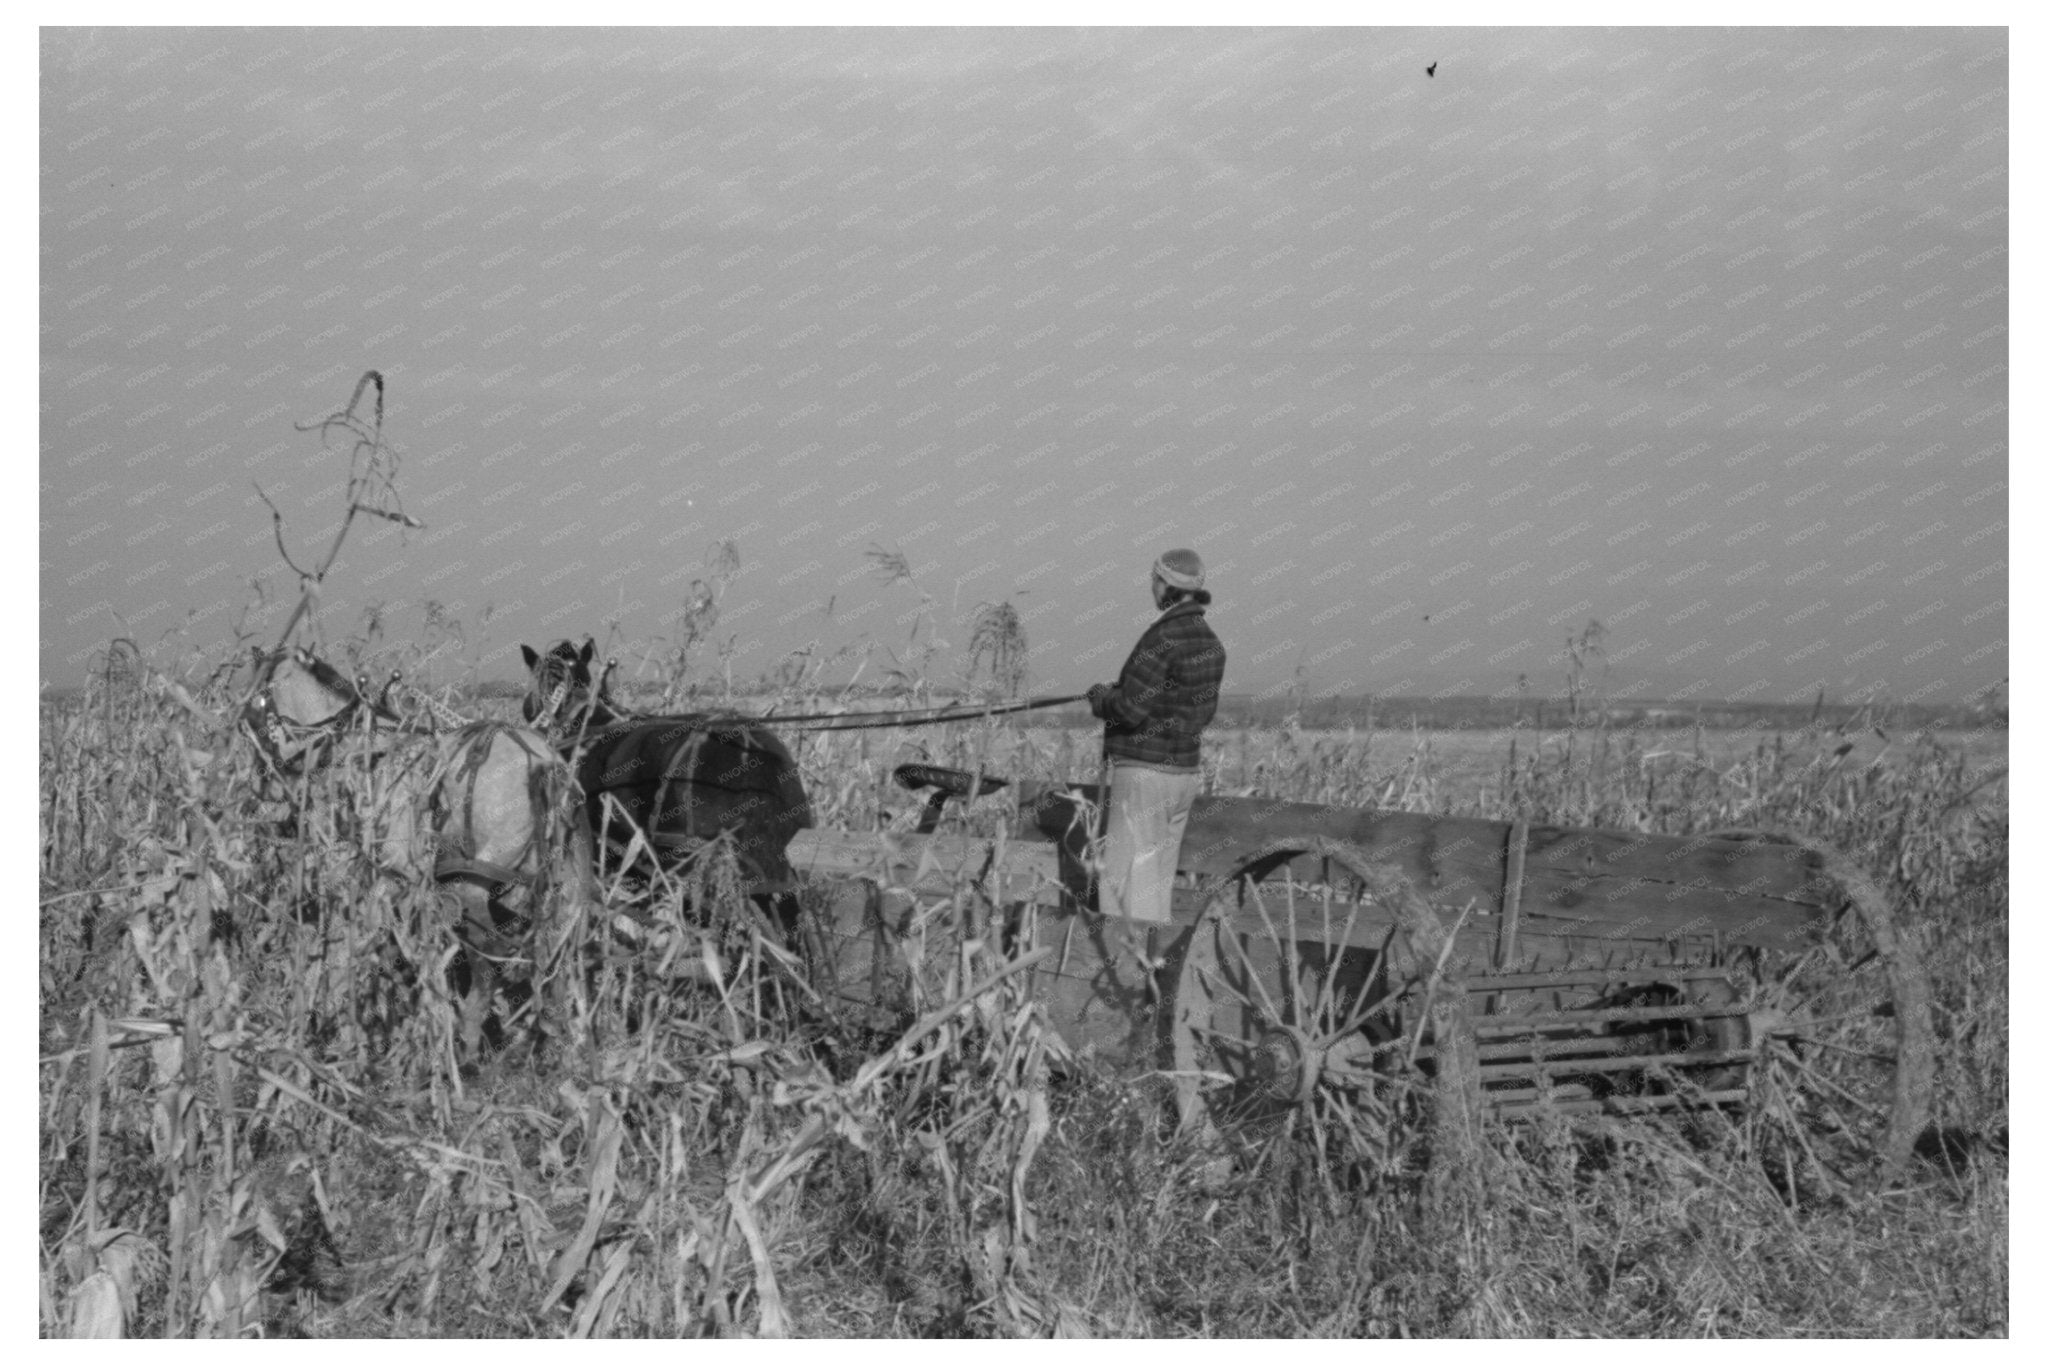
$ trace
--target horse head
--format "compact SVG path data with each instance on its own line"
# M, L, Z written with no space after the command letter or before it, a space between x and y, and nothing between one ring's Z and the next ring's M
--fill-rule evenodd
M593 672L594 642L587 638L580 648L563 639L539 654L524 644L520 649L529 674L529 690L522 704L522 718L556 741L628 718L610 699L606 685L609 664L602 675Z

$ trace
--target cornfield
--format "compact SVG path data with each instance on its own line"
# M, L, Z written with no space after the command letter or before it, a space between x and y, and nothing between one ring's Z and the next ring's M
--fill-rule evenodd
M1421 1198L1433 1154L1419 1129L1370 1175L1304 1147L1279 1153L1252 1178L1216 1180L1154 1086L1073 1057L1022 984L1029 964L977 929L969 890L920 902L915 1009L887 1018L832 1007L714 859L669 882L607 886L550 958L567 1025L550 1037L533 1027L545 975L538 950L477 1057L458 1045L462 957L431 880L390 869L376 854L394 811L381 769L346 757L291 782L270 775L235 728L235 674L195 660L168 676L119 655L39 716L39 1322L43 1336L1463 1336L1998 1335L2007 1331L2008 831L2001 732L1845 740L1832 733L1652 736L1595 729L1493 736L1480 764L1468 735L1211 731L1204 778L1211 792L1674 833L1765 823L1849 849L1885 887L1929 967L1941 1053L1935 1123L1904 1189L1789 1202L1765 1173L1684 1120L1592 1118L1488 1129L1457 1219ZM908 756L1018 778L1095 779L1091 734L989 721L930 730L791 736L821 825L863 831L912 825L917 802L888 776ZM967 817L984 832L1017 814L996 797Z

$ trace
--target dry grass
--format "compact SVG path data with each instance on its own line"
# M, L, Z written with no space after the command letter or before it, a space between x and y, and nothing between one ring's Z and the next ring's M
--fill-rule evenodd
M1843 741L1833 734L1657 736L1603 733L1493 736L1271 733L1216 736L1208 776L1213 791L1672 832L1771 822L1852 849L1885 886L1930 965L1940 1046L1939 1141L1906 1189L1792 1205L1704 1119L1489 1130L1466 1217L1449 1227L1426 1216L1419 1139L1370 1175L1284 1149L1253 1179L1207 1182L1152 1090L1070 1064L1009 960L985 938L935 937L922 1010L885 1026L821 1010L720 865L651 892L615 886L576 932L566 1022L546 1036L509 1000L499 1047L476 1060L458 1056L453 928L420 878L381 872L371 854L386 813L374 772L338 765L289 793L264 785L247 746L211 718L231 714L229 686L194 669L180 684L118 668L40 717L40 1330L181 1336L980 1335L1999 1335L2007 1329L2008 893L2002 734ZM822 822L858 830L914 819L915 799L887 782L911 742L932 761L1019 777L1093 778L1094 740L1087 733L989 724L808 736L795 746ZM927 904L936 924L981 910L964 886Z

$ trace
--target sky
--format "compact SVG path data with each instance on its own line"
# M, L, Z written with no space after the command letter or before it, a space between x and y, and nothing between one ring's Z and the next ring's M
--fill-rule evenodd
M1192 546L1205 560L1230 691L1413 694L1561 690L1567 641L1600 622L1598 674L1617 696L1971 701L2008 675L2008 44L2003 29L43 30L40 55L40 676L72 685L113 635L171 657L281 630L295 593L265 499L297 563L316 563L338 524L348 454L294 427L342 409L366 369L383 373L402 506L423 528L359 522L323 587L314 638L348 641L374 605L389 637L455 641L430 667L511 677L519 645L594 634L633 671L673 653L693 588L726 540L738 548L716 631L736 678L769 673L796 651L872 679L936 639L935 675L963 668L975 608L1008 601L1027 630L1033 691L1066 693L1112 677L1152 610L1146 571L1163 549ZM880 552L903 556L914 578L887 583Z

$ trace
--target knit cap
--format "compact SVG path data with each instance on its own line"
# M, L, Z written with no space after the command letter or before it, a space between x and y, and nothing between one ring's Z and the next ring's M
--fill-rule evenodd
M1192 550L1183 548L1166 551L1153 565L1152 574L1168 586L1187 591L1201 590L1204 583L1204 568L1198 555Z

